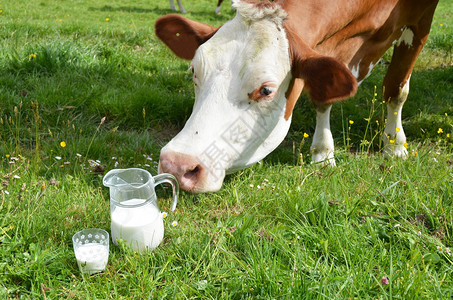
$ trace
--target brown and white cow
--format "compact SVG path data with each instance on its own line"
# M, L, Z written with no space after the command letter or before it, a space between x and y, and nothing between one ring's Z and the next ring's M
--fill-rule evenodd
M195 101L193 111L183 130L161 150L159 171L173 173L184 190L195 192L217 191L221 188L225 174L247 167L262 159L277 147L285 137L290 125L293 108L302 90L306 90L316 110L316 124L311 150L313 161L335 165L334 154L334 143L330 129L329 116L332 103L351 96L356 92L357 85L368 76L388 48L394 46L393 56L384 80L384 98L387 102L387 121L383 137L387 154L403 157L407 155L405 147L406 139L401 122L402 107L408 95L410 77L416 59L428 37L433 16L438 0L277 0L273 2L266 1L236 0L232 5L238 10L234 19L217 28L176 15L168 15L158 19L155 26L157 36L179 57L192 60L191 66L195 88ZM395 140L391 145L389 139Z

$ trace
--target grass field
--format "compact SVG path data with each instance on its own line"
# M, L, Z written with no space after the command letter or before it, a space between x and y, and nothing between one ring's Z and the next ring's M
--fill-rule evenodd
M100 275L86 276L79 272L72 248L71 236L82 228L97 227L110 231L109 195L102 183L103 173L113 168L142 167L156 174L159 151L164 144L181 129L191 112L194 97L189 62L178 59L158 41L153 32L155 18L170 12L168 1L0 0L0 297L8 299L184 299L188 298L263 299L339 299L350 298L451 299L453 295L453 180L452 133L453 127L453 0L441 0L433 22L430 38L418 61L411 80L411 91L403 112L403 122L409 143L409 156L406 160L386 159L380 155L379 142L384 121L380 87L390 57L388 53L352 99L335 105L332 111L332 129L336 144L337 169L310 165L309 148L315 124L313 108L305 96L298 102L289 134L280 147L259 164L229 176L221 192L195 196L182 192L177 209L165 219L166 234L163 242L153 253L141 254L111 245L108 269ZM190 18L218 26L234 16L230 1L224 2L221 16L214 15L215 0L186 0L184 4ZM162 210L168 211L171 201L167 190L159 190Z

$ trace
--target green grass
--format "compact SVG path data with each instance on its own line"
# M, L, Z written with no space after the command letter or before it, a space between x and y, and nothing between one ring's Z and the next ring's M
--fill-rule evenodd
M313 108L305 96L297 104L290 133L280 147L259 164L229 176L220 192L198 196L182 193L176 210L165 219L166 234L163 243L152 253L140 254L112 245L106 273L85 277L78 270L72 247L71 235L82 228L97 227L110 230L108 190L102 186L102 173L115 167L142 167L155 174L160 148L181 129L191 112L193 93L189 62L177 59L155 37L153 27L155 18L170 12L167 0L149 1L22 1L0 0L0 298L60 299L243 298L335 299L354 298L450 299L453 295L453 257L445 251L453 247L453 156L452 151L453 117L453 0L441 0L435 16L429 40L418 61L411 80L411 91L403 112L403 123L409 142L409 156L406 160L386 159L380 155L379 136L384 122L380 88L390 55L386 54L383 61L363 84L354 98L336 105L332 108L332 129L336 144L337 169L310 165L308 152L315 123ZM186 0L187 17L218 26L235 15L228 0L223 5L221 17L214 15L215 2L211 0ZM171 200L167 190L159 190L162 210L169 210ZM383 276L388 276L389 285L380 283ZM174 219L180 223L175 228L170 225Z

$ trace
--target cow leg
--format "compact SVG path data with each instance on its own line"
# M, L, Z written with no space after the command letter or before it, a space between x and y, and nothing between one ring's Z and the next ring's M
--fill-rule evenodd
M385 97L388 99L387 106L387 122L386 122L383 136L384 148L384 153L390 156L403 157L403 158L407 156L407 148L406 137L402 125L402 110L404 103L408 97L410 76L399 90L398 96Z
M434 2L431 8L427 9L419 24L405 28L398 42L394 47L393 56L383 83L384 93L384 98L387 102L387 120L383 135L384 148L383 150L385 154L398 157L407 157L407 150L406 137L402 125L402 108L408 96L409 90L409 81L415 62L427 39L429 33L433 14L436 6Z
M180 12L182 13L186 13L186 11L182 4L181 0L177 0L178 5L179 9ZM169 0L170 5L170 9L174 11L176 11L177 10L174 3L174 0Z
M169 0L170 8L171 10L176 11L176 6L175 8L174 0Z
M221 5L223 1L224 0L219 0L216 8L215 11L216 14L220 14Z
M312 157L312 163L322 163L328 165L335 166L334 151L334 142L330 128L330 117L331 105L323 105L315 104L316 116L316 124L315 131L312 144L310 150Z
M187 12L183 6L181 0L177 0L178 5L179 9L180 12L184 14Z

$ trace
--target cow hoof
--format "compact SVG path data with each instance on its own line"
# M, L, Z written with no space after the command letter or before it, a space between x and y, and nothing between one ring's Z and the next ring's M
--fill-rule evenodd
M408 155L407 149L403 146L405 145L386 145L384 149L384 155L387 156L395 157L400 158L406 158Z

